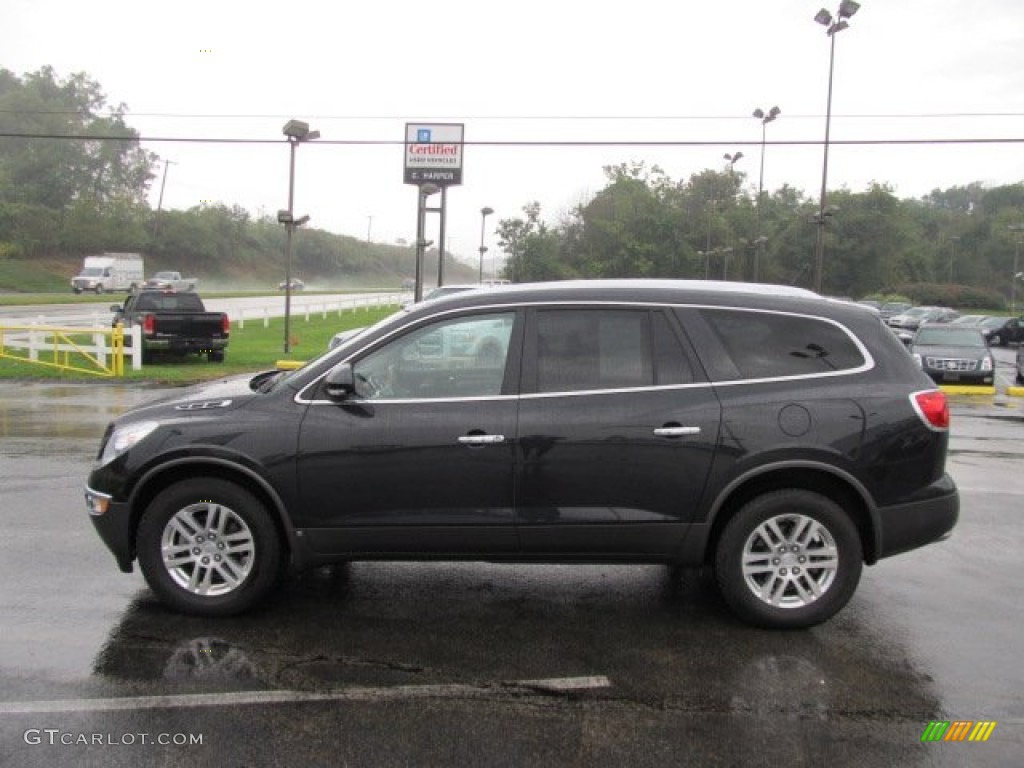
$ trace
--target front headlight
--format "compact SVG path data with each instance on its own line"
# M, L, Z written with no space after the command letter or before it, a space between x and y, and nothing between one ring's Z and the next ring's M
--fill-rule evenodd
M994 370L994 361L992 357L987 357L982 359L981 366L980 370L986 372Z
M159 426L158 422L152 421L144 421L116 428L110 436L99 459L99 466L104 466L126 452L147 436Z
M922 356L918 353L913 353L913 358L915 362L919 368L923 368L923 363Z

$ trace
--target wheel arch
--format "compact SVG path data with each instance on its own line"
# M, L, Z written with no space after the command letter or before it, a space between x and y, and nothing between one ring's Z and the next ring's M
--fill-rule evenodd
M282 547L282 562L288 563L302 551L296 544L296 535L294 529L287 520L284 502L276 491L265 479L251 469L230 461L213 457L191 457L168 462L153 468L144 475L133 489L129 500L132 513L130 524L131 558L136 558L135 544L139 523L145 511L154 498L165 489L180 481L205 477L214 478L234 483L253 494L265 505L278 532Z
M877 561L880 548L877 511L866 488L850 474L832 466L809 462L791 462L760 467L737 478L722 491L713 503L709 516L710 525L704 547L704 562L712 563L723 529L740 508L753 498L772 491L786 489L801 489L819 493L839 504L851 518L861 538L865 563L872 564Z

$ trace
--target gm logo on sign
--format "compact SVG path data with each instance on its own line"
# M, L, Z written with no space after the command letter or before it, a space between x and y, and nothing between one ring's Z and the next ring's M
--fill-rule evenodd
M427 128L421 128L417 130L417 143L431 143L431 129Z
M987 742L997 724L997 721L931 721L921 736L921 742L961 742L965 741L980 742Z

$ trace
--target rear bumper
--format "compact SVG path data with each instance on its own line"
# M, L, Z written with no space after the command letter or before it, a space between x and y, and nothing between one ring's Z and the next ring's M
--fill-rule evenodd
M958 521L959 513L959 494L951 477L947 474L920 494L921 498L907 503L877 509L876 551L879 559L920 547L948 537Z
M191 339L169 338L147 338L143 337L143 348L152 351L167 351L181 354L190 353L201 353L226 349L228 345L228 339Z

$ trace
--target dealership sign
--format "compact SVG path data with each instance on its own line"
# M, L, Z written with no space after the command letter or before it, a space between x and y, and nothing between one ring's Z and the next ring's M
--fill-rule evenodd
M441 186L458 185L462 183L462 169L464 128L464 124L406 124L404 176L404 184L424 184L429 183Z

